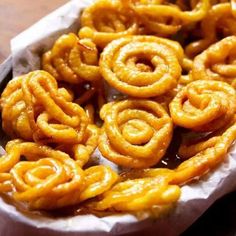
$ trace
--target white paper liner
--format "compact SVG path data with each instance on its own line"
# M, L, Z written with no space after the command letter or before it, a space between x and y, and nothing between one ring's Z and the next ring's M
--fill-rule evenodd
M15 206L0 197L0 235L8 236L19 235L32 235L36 236L47 235L62 235L66 236L79 235L114 235L135 232L145 229L145 235L157 235L173 236L178 235L186 229L212 205L217 199L236 188L236 154L235 144L223 163L200 180L186 185L181 188L182 193L176 207L173 212L164 218L160 219L148 219L139 220L135 216L128 214L113 215L100 218L90 214L71 217L61 217L56 219L44 216L40 216L30 212L24 213L16 209ZM40 59L39 55L51 47L53 43L61 34L69 32L77 32L79 25L79 16L83 8L93 2L93 0L75 0L69 2L65 5L44 18L24 32L19 35L11 41L12 54L13 60L13 70L14 76L23 74L40 67Z

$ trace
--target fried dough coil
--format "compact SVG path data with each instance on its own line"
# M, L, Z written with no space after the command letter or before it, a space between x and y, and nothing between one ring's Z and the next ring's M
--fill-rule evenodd
M15 190L13 196L15 200L28 202L32 208L40 209L44 209L41 200L47 196L51 202L50 208L55 208L73 204L77 201L71 198L70 201L64 201L64 198L71 196L77 191L78 193L83 187L84 174L81 168L66 154L60 151L54 150L46 146L40 146L39 144L27 142L29 143L21 143L21 151L18 155L18 159L22 154L28 160L17 163L11 170L12 179ZM46 209L48 209L48 205Z
M233 119L236 107L236 96L234 88L224 82L216 81L208 81L201 80L192 82L178 92L176 96L170 104L170 112L173 122L177 125L196 131L207 132L216 130L228 124Z
M5 154L1 156L0 161L0 192L8 192L12 191L12 178L9 172L14 165L20 160L19 156L20 150L21 152L19 144L22 142L19 140L14 140L8 142L5 148L6 152Z
M80 201L83 201L97 196L107 191L113 186L115 182L117 182L119 178L117 174L109 167L107 166L99 165L97 166L93 166L89 168L84 171L85 177L85 189L81 192L80 197Z
M100 165L98 166L94 166L87 169L83 172L84 174L83 189L81 189L81 191L76 190L76 191L69 195L64 195L64 197L52 203L52 199L51 199L47 197L43 197L35 203L31 203L30 207L31 206L34 209L44 209L48 210L53 209L60 208L64 206L64 203L68 203L68 205L72 205L80 203L88 199L93 198L97 196L110 189L118 179L118 175L110 168L105 166Z
M82 27L79 32L79 38L90 38L97 45L102 48L106 46L110 42L115 39L125 36L130 35L134 35L139 33L139 29L136 17L133 14L130 10L124 7L120 0L112 0L114 1L106 0L98 0L84 10L81 17L81 25Z
M150 209L152 207L162 207L166 204L172 204L178 201L180 194L180 186L183 185L192 180L201 177L215 167L215 166L223 161L229 148L236 138L236 124L234 119L233 123L228 127L218 139L214 141L214 145L208 145L195 155L178 166L176 169L172 170L163 168L161 169L152 169L134 170L130 171L120 183L115 184L113 188L104 193L99 201L94 201L91 205L91 207L99 211L103 211L109 209L114 209L118 211L133 211Z
M236 36L232 36L225 38L211 46L200 54L194 60L192 72L191 74L194 80L199 80L197 79L206 80L215 80L224 81L231 84L236 77Z
M181 46L176 42L169 40L152 36L129 36L112 41L104 50L101 56L99 64L100 65L101 73L105 80L113 87L121 92L131 96L144 98L148 97L157 96L163 94L169 90L173 89L177 85L177 81L181 74L181 69L180 64L183 58L183 52Z
M147 210L155 206L159 207L164 206L175 203L179 199L180 195L180 188L176 185L169 185L169 174L163 174L154 178L143 178L131 180L127 180L123 182L118 183L111 189L103 194L103 199L92 206L97 210L101 210L114 209L118 211L126 211L130 212L137 211Z
M2 119L2 127L5 132L6 133L12 138L20 137L26 140L32 140L33 133L29 123L29 119L28 118L26 108L27 110L26 105L24 101L24 96L21 85L23 80L23 76L19 77L17 77L11 80L3 92L1 96Z
M74 84L80 83L84 81L93 81L98 80L101 78L98 66L98 52L95 44L89 39L79 39L74 33L68 33L70 34L65 34L58 38L54 44L51 50L43 54L42 59L42 69L48 72L58 80L65 81Z
M22 89L24 93L25 98L24 99L30 112L28 112L28 116L30 121L30 124L35 133L34 134L34 139L37 140L45 139L46 142L78 143L82 140L88 123L88 119L85 112L78 104L66 101L66 99L58 93L58 90L56 80L46 72L42 71L36 71L31 73L25 77L24 83L22 83ZM34 97L38 103L42 106L44 111L39 115L35 121L32 101L32 97Z
M169 4L162 4L151 2L135 1L135 4L130 4L132 9L137 13L141 20L141 21L149 32L154 33L161 36L167 36L177 33L183 25L202 20L206 15L210 7L209 0L200 0L191 11L182 11L177 5Z
M222 135L217 137L214 140L213 138L207 143L198 150L199 152L192 157L182 163L176 168L176 172L171 183L174 184L179 184L183 185L183 184L192 180L200 177L208 172L218 164L223 161L231 145L236 139L236 128L235 117L233 123L224 131Z
M29 206L34 209L54 209L75 204L98 195L109 189L118 179L118 175L108 167L102 166L97 166L91 167L84 171L80 168L78 164L65 153L57 150L54 150L49 147L29 142L23 142L16 140L8 144L6 157L14 155L15 159L10 166L13 167L10 172L14 188L13 197L15 200L29 203ZM28 160L26 161L21 161L17 163L22 155ZM3 164L7 165L6 159L4 155Z
M77 163L80 167L83 167L88 161L91 155L94 151L98 144L98 139L100 130L96 125L90 124L89 124L86 130L85 134L81 143L72 145L68 144L64 144L59 146L58 149L69 154Z
M233 13L230 3L220 3L222 4L217 4L213 6L212 7L209 11L207 15L203 20L201 23L201 32L202 38L199 40L193 42L186 46L185 51L186 55L190 58L194 58L197 55L202 52L211 45L211 44L216 42L218 38L218 32L219 30L224 37L232 35L236 35L236 28L235 19L232 13Z
M187 159L200 153L209 148L213 148L221 139L222 134L224 134L226 130L234 124L236 120L236 119L235 115L232 121L222 128L214 132L207 133L203 133L200 135L196 136L194 133L190 132L182 135L182 141L178 151L178 155L182 160Z
M118 102L114 102L104 105L100 113L101 118L104 120L104 125L101 131L98 147L103 156L117 164L122 166L136 168L142 168L154 165L158 162L165 153L172 136L172 123L170 118L164 109L158 103L147 100L130 100L132 99Z
M33 135L33 140L40 141L58 143L78 143L82 140L89 121L85 112L78 104L67 101L64 94L58 89L56 80L48 73L44 71L34 71L20 78L20 82L17 80L13 80L5 89L2 96L2 107L3 111L2 114L4 130L13 137L20 137L25 138L21 133L24 127L30 127L31 129L29 133ZM18 126L14 126L15 120L19 117L27 117L23 128L18 130ZM17 116L11 116L17 111L15 107L20 103L23 104L21 110L17 112ZM7 131L13 126L15 133ZM16 100L15 95L20 94L20 98Z

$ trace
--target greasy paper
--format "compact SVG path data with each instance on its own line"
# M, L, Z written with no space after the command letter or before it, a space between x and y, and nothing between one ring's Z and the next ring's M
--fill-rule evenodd
M33 212L22 212L13 205L9 199L0 198L0 235L8 236L17 235L32 235L36 236L43 235L62 235L66 236L79 235L114 235L134 232L146 229L145 234L150 235L160 235L171 236L178 235L186 229L210 206L220 197L236 188L236 151L234 146L223 163L198 181L186 185L181 188L182 193L176 207L169 215L160 219L152 219L147 216L141 220L130 214L122 214L103 217L97 217L93 215L82 215L71 217L60 217L56 219L40 215ZM19 35L11 41L12 54L13 60L13 70L14 76L26 73L32 70L40 68L40 55L45 51L50 49L53 43L61 34L69 32L77 32L79 28L79 17L82 9L93 2L92 0L75 0L69 2L65 5L41 20L24 32ZM100 157L100 161L105 162L97 149L95 155ZM117 168L114 164L112 168Z

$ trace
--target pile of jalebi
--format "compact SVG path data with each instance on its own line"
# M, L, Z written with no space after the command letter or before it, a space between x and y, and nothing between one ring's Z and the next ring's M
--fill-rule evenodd
M65 34L59 37L49 51L42 54L41 69L12 79L1 94L2 127L6 134L13 139L6 144L6 152L0 159L0 192L9 194L14 200L28 203L30 208L49 210L77 204L94 212L129 212L135 213L157 209L161 215L161 209L171 209L178 201L181 195L181 186L198 179L215 168L226 158L229 149L236 139L236 48L236 1L184 0L169 1L165 0L97 0L82 12L80 20L81 27L77 35L73 33ZM178 154L180 164L172 168L167 164L166 168L160 167L159 163L167 154L172 162ZM174 129L180 130L182 139L176 153L170 153L170 143L176 143L176 139ZM119 167L119 173L104 164L94 163L95 157L108 159L107 163L111 162Z

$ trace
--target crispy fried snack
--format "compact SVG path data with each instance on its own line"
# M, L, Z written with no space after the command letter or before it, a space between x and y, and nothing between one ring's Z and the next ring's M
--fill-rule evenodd
M236 140L236 124L234 119L233 123L224 131L220 137L209 145L207 145L198 153L178 166L175 170L164 169L145 169L136 171L132 170L125 177L122 182L118 183L112 188L103 194L100 201L94 201L91 205L91 207L99 211L103 211L109 209L114 209L118 211L130 211L145 210L155 206L160 207L177 202L180 195L180 186L194 179L199 178L215 167L215 166L223 161L226 154L231 145Z
M101 135L99 138L99 142L98 147L103 156L117 164L122 166L136 168L142 168L151 166L155 164L163 157L172 137L172 122L169 116L164 109L158 103L147 100L135 100L130 99L124 101L108 103L109 104L104 105L100 113L101 119L104 120L104 125L101 131Z
M194 60L192 72L191 74L194 81L199 79L204 80L215 80L224 81L231 84L236 77L236 36L230 36L212 45L195 58Z
M4 192L8 192L12 191L12 178L9 172L14 165L20 160L19 155L19 154L21 150L19 144L22 142L19 140L13 140L8 142L5 148L6 152L0 159L0 193Z
M109 84L121 92L132 96L146 98L161 95L177 86L177 81L181 74L181 70L180 63L182 62L183 54L181 46L176 42L166 39L150 36L127 36L113 41L106 47L101 55L100 61L99 63L102 75Z
M42 68L46 71L37 71L15 78L9 82L1 96L2 126L5 132L12 138L18 137L31 142L15 139L6 144L6 153L0 159L0 193L10 193L14 200L28 204L31 209L50 210L78 204L90 199L84 206L93 211L117 211L135 214L158 211L157 216L176 205L181 193L181 186L193 180L201 177L222 162L232 144L236 139L236 35L236 0L96 0L93 4L85 9L81 16L81 28L77 35L71 33L62 35L54 44L52 48L42 56ZM172 138L173 124L190 129L182 134L183 140L177 153L183 161L176 169L160 168L149 168L159 162L166 152ZM81 169L90 164L89 160L97 146L103 156L121 167L129 168L119 176L110 167L99 165ZM119 95L112 97L110 90L106 95L104 86L109 86ZM104 123L101 129L94 124L100 126L101 120L97 118L98 110ZM167 37L176 40L161 38L156 36ZM106 104L106 96L108 101L114 101Z
M217 136L213 137L208 141L200 147L198 145L198 152L192 157L185 161L176 168L176 172L171 183L174 184L183 184L192 180L200 177L211 170L217 165L223 161L231 145L236 139L236 128L235 117L232 124L223 132L221 136Z
M189 143L186 141L181 143L180 147L178 151L178 156L182 159L187 159L207 149L208 148L214 147L221 137L222 134L218 131L216 132L212 132L214 133L206 136L201 139L192 141L196 141L191 144L191 142Z
M181 6L170 4L170 1L164 1L168 4L159 4L163 2L163 1L138 1L128 0L130 6L133 11L138 15L145 27L148 33L154 33L160 36L169 36L175 33L180 30L182 26L188 24L202 20L206 15L210 7L209 0L201 0L196 3L190 11L185 11L180 8ZM182 7L186 8L185 4L179 4L183 6Z
M57 201L52 203L52 199L51 199L47 196L41 198L38 202L32 203L30 203L30 207L34 209L44 209L48 210L53 209L60 208L64 206L72 205L83 202L84 201L88 199L93 198L109 190L114 184L118 179L118 175L109 167L101 165L97 165L99 166L94 166L87 169L84 172L83 190L81 192L77 190L71 195L65 196Z
M82 27L79 32L79 38L90 38L97 45L102 48L106 46L110 42L115 39L128 35L134 35L139 33L139 29L136 17L134 15L130 10L124 7L120 0L112 0L114 1L106 0L96 0L93 4L86 8L82 14L81 19L81 25Z
M224 82L216 81L210 81L198 80L200 81L195 81L189 84L180 91L172 101L170 104L170 111L173 122L177 125L197 131L203 132L214 131L225 126L233 119L236 108L236 96L234 88Z
M117 174L109 167L107 166L100 165L96 166L93 166L89 168L84 171L85 177L85 188L80 195L80 201L83 201L97 196L107 191L117 182L119 178Z
M60 145L57 149L61 150L64 152L68 153L77 163L80 167L83 167L88 161L91 155L94 151L98 144L98 139L100 130L96 125L90 124L87 127L85 134L81 143L72 145L66 144Z
M66 82L74 84L80 83L84 81L93 81L101 79L98 64L98 52L95 44L89 39L80 39L72 33L62 35L54 44L53 48L49 51L43 54L42 59L42 69L48 72L58 80L66 81Z
M55 208L73 204L77 202L79 193L84 187L84 174L81 168L66 154L60 151L54 150L46 146L40 146L39 144L27 142L29 143L20 143L20 150L17 154L18 160L22 155L29 161L23 161L16 164L11 170L12 179L15 190L13 196L15 200L28 202L32 208L41 209L45 209L44 200L46 198L50 200L50 205L46 206L46 209Z
M44 71L34 71L10 82L5 89L2 95L2 111L3 127L6 133L13 137L22 137L24 127L30 127L32 136L33 134L33 140L54 143L78 143L82 141L88 122L88 118L84 110L77 104L66 100L65 93L58 89L56 80L51 75ZM21 117L25 118L22 126L18 129L19 126L15 125L15 121L21 119ZM19 106L19 112L16 110ZM11 131L11 127L13 127L13 132ZM32 137L28 135L27 139Z
M26 140L31 140L33 135L26 109L26 104L24 101L24 95L22 89L22 85L23 77L25 76L21 76L15 78L8 82L7 86L4 90L1 96L2 119L2 127L6 134L7 134L12 138L20 137Z
M12 189L9 180L12 180L13 190L13 198L18 201L27 202L32 209L53 209L75 204L90 198L92 198L106 191L116 182L118 178L117 174L108 167L102 166L97 166L91 167L84 171L80 168L78 164L65 153L57 150L54 150L49 147L30 142L23 142L20 140L13 140L7 144L6 149L7 153L1 158L1 163L0 178L1 182L0 187L1 192L9 191ZM22 155L28 161L19 161Z
M231 7L235 5L230 5L230 3L220 3L222 4L217 4L213 6L212 7L209 11L206 17L202 20L201 25L201 39L193 42L186 46L185 51L186 55L190 58L193 58L218 40L218 33L220 32L223 37L229 36L232 35L236 35L236 26L234 12L236 11Z
M162 207L171 204L176 203L180 196L180 187L176 185L168 184L171 178L171 174L167 169L166 173L161 173L161 175L153 177L144 177L135 179L127 180L123 182L118 183L112 188L106 192L102 196L102 200L90 205L95 209L99 211L103 210L112 209L119 211L133 212L136 211L148 210L154 206Z

